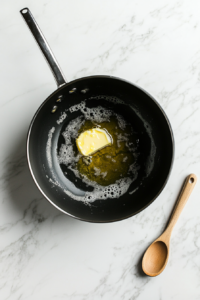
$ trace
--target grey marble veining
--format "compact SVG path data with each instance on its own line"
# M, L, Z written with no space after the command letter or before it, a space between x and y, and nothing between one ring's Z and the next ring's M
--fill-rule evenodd
M141 270L142 255L150 243L161 234L165 227L179 192L185 176L192 172L200 177L200 20L199 16L200 4L199 0L165 1L127 0L93 1L89 0L65 1L39 1L2 1L0 13L1 69L1 81L0 118L1 122L0 181L0 299L65 299L80 300L101 299L144 300L148 299L161 300L200 300L200 183L198 183L174 230L171 241L171 251L168 266L162 274L155 278L146 277ZM42 102L56 87L53 77L19 12L25 6L29 7L38 22L66 76L69 81L84 76L99 74L108 74L126 79L137 84L154 96L167 113L173 128L176 143L175 162L168 184L153 204L139 214L129 219L111 224L93 224L77 221L61 213L51 206L41 195L34 184L28 169L26 158L26 136L29 124L36 110Z

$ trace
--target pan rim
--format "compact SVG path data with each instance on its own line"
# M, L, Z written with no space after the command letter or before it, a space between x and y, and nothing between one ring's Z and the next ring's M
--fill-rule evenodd
M164 110L155 98L145 90L136 84L122 78L109 75L93 75L91 76L82 77L66 83L59 87L44 100L35 113L30 123L27 135L27 146L26 144L27 152L27 156L28 166L32 177L37 187L41 193L49 202L51 204L57 209L67 215L75 219L87 222L94 223L110 223L124 220L136 215L145 209L156 200L161 193L164 189L169 179L172 169L174 161L175 153L175 141L173 132L171 124ZM148 96L156 105L160 110L165 119L168 126L171 138L172 144L172 155L170 167L166 179L158 193L153 198L148 204L137 211L128 215L124 217L103 221L90 220L78 217L67 212L62 209L53 202L44 192L37 181L34 175L31 164L30 159L29 152L30 138L33 125L37 116L41 109L45 104L53 95L67 86L82 80L88 79L92 78L103 78L119 80L129 84L135 87L140 90Z

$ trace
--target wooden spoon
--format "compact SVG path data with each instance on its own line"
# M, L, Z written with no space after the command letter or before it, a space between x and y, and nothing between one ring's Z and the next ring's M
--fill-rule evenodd
M179 196L173 211L167 227L163 234L154 241L148 248L145 253L143 257L142 264L142 268L144 272L149 276L156 276L160 274L166 267L169 255L170 243L170 239L172 231L185 205L196 183L197 179L196 174L190 174L186 179Z

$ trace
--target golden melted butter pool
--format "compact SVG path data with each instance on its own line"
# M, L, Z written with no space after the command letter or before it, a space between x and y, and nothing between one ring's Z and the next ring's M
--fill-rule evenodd
M136 143L135 136L133 130L133 128L129 125L127 123L124 129L120 128L117 119L114 115L109 121L94 124L91 120L86 120L82 126L79 131L79 135L84 132L93 128L97 126L101 129L105 130L109 133L112 138L112 144L98 151L92 155L88 157L81 156L77 163L77 168L80 173L88 178L89 180L94 181L103 186L106 186L115 183L119 179L129 176L130 166L134 164L135 160L134 146Z

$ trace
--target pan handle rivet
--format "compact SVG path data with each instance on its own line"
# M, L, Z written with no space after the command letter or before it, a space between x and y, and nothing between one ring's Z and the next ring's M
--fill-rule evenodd
M76 88L74 88L68 92L71 94L74 93L76 90Z
M51 112L54 113L55 113L58 107L57 106L53 106L53 108Z
M81 93L85 94L86 93L90 90L86 88L86 89L81 90Z

